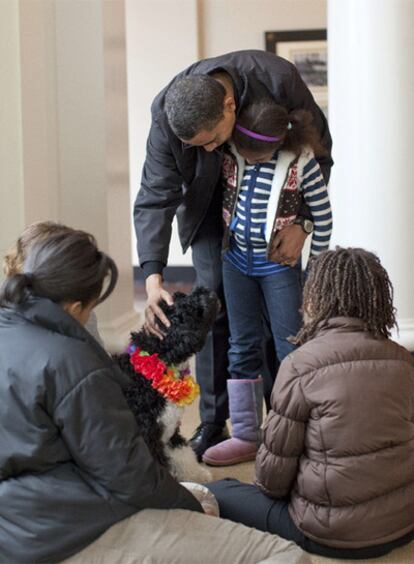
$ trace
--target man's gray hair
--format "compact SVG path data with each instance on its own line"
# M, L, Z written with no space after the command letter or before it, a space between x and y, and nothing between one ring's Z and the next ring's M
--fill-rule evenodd
M190 140L202 130L211 130L222 119L223 115L224 100L226 91L222 84L210 76L206 75L192 75L177 80L171 85L166 95L165 104L165 108L169 124L176 135L181 139L186 140Z

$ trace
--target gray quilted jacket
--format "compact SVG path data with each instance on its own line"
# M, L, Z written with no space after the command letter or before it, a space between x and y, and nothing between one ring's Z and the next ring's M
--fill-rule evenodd
M83 549L113 524L143 508L180 508L201 511L201 507L194 497L153 460L140 434L134 418L125 401L121 390L128 380L88 332L56 304L46 299L31 298L16 309L0 309L0 563L39 562L57 562Z

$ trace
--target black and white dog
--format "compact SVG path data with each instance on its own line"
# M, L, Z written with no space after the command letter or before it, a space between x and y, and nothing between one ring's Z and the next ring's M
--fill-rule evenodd
M153 386L160 374L153 379L160 361L170 372L165 371L165 375L173 372L179 386L187 373L186 364L191 356L202 349L208 333L214 322L220 307L218 298L214 293L204 288L196 288L190 295L177 292L173 295L174 303L171 307L164 302L159 303L161 308L172 324L167 328L160 323L165 335L163 340L142 330L136 333L132 333L129 351L116 357L120 367L131 376L131 383L125 391L127 402L134 414L148 447L159 463L165 466L178 481L205 482L211 480L211 474L207 469L199 464L192 449L180 432L180 426L184 408L181 401L171 400L162 385L157 388ZM160 381L165 382L169 378L163 376ZM138 362L133 363L139 353Z

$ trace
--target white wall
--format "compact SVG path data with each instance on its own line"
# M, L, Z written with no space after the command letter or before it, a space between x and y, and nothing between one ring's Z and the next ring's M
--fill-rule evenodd
M140 182L142 168L145 156L145 145L150 123L150 107L153 98L177 73L198 59L197 8L197 0L126 0L127 67L128 72L129 132L130 178L131 186L131 210L133 205ZM170 249L170 264L191 264L189 253L183 257L175 229ZM138 264L135 235L132 229L133 263Z
M223 53L243 49L264 49L264 31L271 31L322 28L326 27L326 0L203 0L201 4L200 14L203 34L202 45L204 57L216 56Z
M115 258L119 271L117 289L106 302L97 308L100 331L109 350L123 349L132 328L137 326L137 318L133 308L133 287L130 244L130 217L125 28L124 0L40 0L0 0L0 81L2 88L0 99L0 247L1 255L14 242L25 226L35 221L50 219L89 231L95 235L100 246Z
M198 59L213 56L240 49L264 49L264 31L322 28L326 26L326 0L134 0L126 0L129 114L131 199L133 204L139 185L141 170L145 156L145 144L150 122L150 107L152 99L165 84L178 72ZM191 265L190 253L183 257L176 233L171 244L169 265ZM133 233L133 262L137 264L135 237Z

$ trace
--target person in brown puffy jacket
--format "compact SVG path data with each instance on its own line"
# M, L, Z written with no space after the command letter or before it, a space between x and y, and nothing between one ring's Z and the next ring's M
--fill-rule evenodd
M273 533L294 541L307 551L335 558L367 558L380 556L414 538L414 359L408 351L390 339L390 331L396 324L392 285L377 256L361 249L339 249L323 253L314 262L305 286L303 299L304 325L294 340L301 346L286 357L281 366L272 394L272 406L263 428L263 441L257 454L255 486L230 479L208 485L219 501L221 516Z

